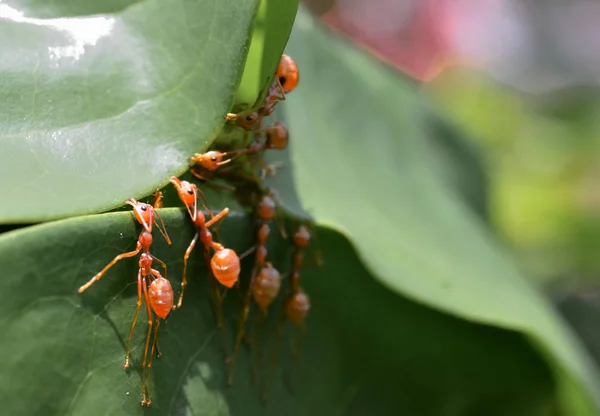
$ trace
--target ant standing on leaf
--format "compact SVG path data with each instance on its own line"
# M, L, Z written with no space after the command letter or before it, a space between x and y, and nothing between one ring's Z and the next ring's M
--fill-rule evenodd
M98 280L113 266L122 259L132 257L140 253L137 281L138 294L137 307L129 334L124 368L129 368L130 362L130 349L133 333L142 305L142 294L146 305L148 320L148 327L142 365L142 406L151 406L150 386L151 380L151 366L155 348L157 352L157 357L161 355L158 343L158 333L161 319L165 319L171 310L173 303L173 292L170 282L166 279L167 273L166 264L151 254L149 250L152 243L152 225L155 224L168 243L171 244L162 220L152 205L140 202L131 198L126 203L133 207L136 220L142 225L143 229L138 238L136 249L130 252L124 253L117 256L88 282L80 287L78 292L82 293ZM158 262L164 269L166 277L162 276L158 270L152 268L153 261ZM152 333L153 319L152 310L156 316L156 327L151 345L150 341ZM160 220L160 224L156 222L155 215ZM162 198L155 196L157 203Z

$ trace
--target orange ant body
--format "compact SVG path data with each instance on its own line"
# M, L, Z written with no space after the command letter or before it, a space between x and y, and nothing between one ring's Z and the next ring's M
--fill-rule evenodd
M281 286L281 277L278 271L273 267L271 263L266 262L265 265L257 276L255 281L251 288L253 297L255 301L262 311L266 316L267 309L277 296Z
M150 387L151 366L155 348L157 352L157 357L161 355L158 345L158 333L161 319L165 319L169 313L173 304L173 292L170 282L166 279L167 271L166 264L151 254L149 250L152 243L152 225L156 224L159 230L169 244L171 244L162 220L152 205L139 202L131 198L126 203L133 206L135 218L143 227L138 239L136 250L118 255L103 269L78 289L79 294L83 292L102 277L107 271L119 261L125 258L133 257L141 252L137 279L138 293L137 307L130 330L126 353L124 368L129 368L131 342L134 330L142 305L142 292L146 305L148 320L148 326L142 368L142 405L151 406ZM158 262L165 270L165 277L162 276L158 270L152 268L153 260ZM156 328L151 346L150 341L152 332L153 320L152 310L156 316ZM161 226L156 222L155 215L160 221Z
M269 165L263 160L262 155L266 150L271 149L283 150L287 147L289 140L289 133L287 128L282 122L276 122L274 125L264 130L264 141L258 134L248 147L228 152L211 151L204 153L197 153L189 159L192 164L190 171L195 177L203 181L207 181L211 179L215 171L222 166L243 155L254 155L258 164L263 168L259 179L263 179L267 174L273 175L277 165L273 164ZM253 177L252 180L258 180L258 177Z
M290 280L290 295L285 304L285 311L288 318L292 324L299 326L303 325L310 308L310 299L300 286L300 271L303 261L303 250L310 244L311 236L306 226L301 225L297 230L292 239L293 243L296 248L293 256L292 269Z
M299 80L299 71L296 64L290 56L283 54L278 66L276 74L279 83L283 89L284 93L288 94L289 93L296 88Z
M189 159L191 165L190 169L190 173L201 181L208 181L212 179L215 171L220 167L232 161L234 159L232 158L225 159L230 154L213 150L205 153L197 153ZM226 189L230 189L228 186L220 185ZM206 201L203 202L206 206ZM202 194L200 195L204 198Z
M226 248L213 240L209 227L213 225L225 217L229 211L227 207L207 221L204 214L197 208L197 200L199 191L197 186L186 181L182 181L178 178L173 176L169 179L176 189L180 198L186 207L196 229L196 232L192 241L186 251L184 256L183 277L181 285L181 293L176 307L181 308L185 287L187 283L187 263L190 255L196 244L199 238L204 247L205 258L207 263L210 267L211 274L217 281L228 288L230 288L237 283L240 270L240 261L235 251ZM216 253L209 260L209 254L212 248ZM222 325L222 318L219 314L219 325Z

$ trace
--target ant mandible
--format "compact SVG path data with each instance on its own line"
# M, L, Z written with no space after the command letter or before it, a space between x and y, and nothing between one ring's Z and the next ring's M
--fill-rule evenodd
M161 319L166 319L173 305L173 292L170 282L166 279L167 273L166 264L151 254L149 250L152 243L152 225L155 224L167 242L171 244L162 220L152 205L140 202L131 198L125 202L133 207L136 220L143 226L135 250L117 256L88 282L79 288L77 292L82 293L98 280L113 266L122 259L132 257L141 252L137 280L138 294L137 305L129 335L124 366L127 370L130 366L131 344L133 333L142 305L142 292L146 305L148 320L148 327L142 365L142 405L151 406L150 386L151 380L151 366L155 348L158 356L162 355L158 346L158 333ZM158 270L152 268L152 261L157 261L164 269L166 277L162 276ZM152 343L150 344L153 326L153 319L152 310L156 316L156 327ZM155 204L161 199L157 194ZM156 219L157 217L160 221L160 226Z

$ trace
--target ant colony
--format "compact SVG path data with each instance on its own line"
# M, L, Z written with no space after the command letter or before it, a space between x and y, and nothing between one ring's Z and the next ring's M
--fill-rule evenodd
M118 255L78 290L81 294L99 280L120 260L139 255L137 279L137 304L129 333L125 354L124 369L131 366L131 343L135 326L144 303L147 315L147 332L141 368L141 405L151 406L151 368L154 355L160 358L159 335L160 324L172 311L183 307L184 293L188 280L188 262L198 243L210 278L210 299L214 311L216 328L222 332L228 369L227 384L233 385L236 362L243 342L251 343L257 368L264 360L260 341L268 311L280 294L282 298L275 354L271 354L269 374L274 370L285 323L291 324L292 333L302 334L310 306L310 299L299 283L304 252L315 232L311 222L300 221L291 238L294 251L289 271L284 277L276 268L266 247L274 220L283 239L289 239L283 223L285 217L276 191L264 185L266 177L275 175L278 164L267 164L262 157L267 149L287 149L289 138L288 128L279 121L263 128L267 117L272 116L277 105L297 87L300 72L292 58L284 54L281 58L265 97L255 108L238 113L228 113L223 117L231 127L241 129L243 139L239 146L225 151L214 149L204 153L197 153L189 158L190 173L200 181L198 185L172 176L170 180L184 206L196 232L183 255L183 270L178 297L176 303L172 285L167 276L167 265L151 253L153 225L157 228L170 246L171 241L157 209L163 207L162 191L155 191L153 204L144 203L131 198L125 203L132 206L135 219L142 227L135 250ZM253 208L256 225L253 246L240 256L220 241L216 229L228 217L229 209L225 208L216 214L211 211L207 200L199 185L218 185L230 190L242 190L248 194L249 205ZM239 292L239 316L231 354L227 350L222 299L230 288ZM247 281L241 274L241 259L253 253L255 257ZM255 316L253 334L259 334L251 342L248 338L248 323L252 310ZM266 400L266 379L262 385L261 399ZM297 357L297 342L293 342L293 357ZM217 178L224 180L228 185L213 182ZM157 262L164 274L152 266Z

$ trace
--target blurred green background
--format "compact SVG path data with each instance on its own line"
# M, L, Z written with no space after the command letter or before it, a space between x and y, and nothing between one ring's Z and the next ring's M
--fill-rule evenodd
M554 2L507 0L484 2L437 0L433 1L349 0L326 1L306 0L307 4L325 21L412 77L423 82L424 93L434 98L450 116L459 122L483 153L490 182L490 216L493 224L534 279L553 293L593 287L600 277L600 145L598 116L600 108L598 89L600 62L594 43L600 38L600 30L595 23L600 16L600 8L596 2L581 0L560 4Z
M305 0L306 4L325 22L422 84L423 93L440 105L446 114L458 123L481 152L489 185L487 207L490 222L512 252L527 276L545 291L575 328L596 360L600 363L600 339L596 330L600 312L600 113L600 57L595 46L600 39L600 3L589 0L558 2L507 0L476 2L465 0L328 0Z

